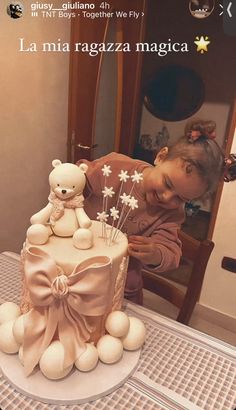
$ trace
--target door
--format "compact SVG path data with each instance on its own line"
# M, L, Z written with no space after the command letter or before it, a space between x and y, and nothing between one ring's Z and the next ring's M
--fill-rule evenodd
M78 18L72 19L69 92L68 156L68 161L75 162L82 158L93 159L112 151L121 152L128 155L132 154L138 122L140 94L140 81L142 61L142 54L135 51L136 43L143 41L144 37L146 14L146 0L112 0L110 8L105 10L98 7L102 4L108 4L95 0L96 12L102 12L105 17L93 18ZM139 14L139 18L125 17L118 12L128 13L132 10Z

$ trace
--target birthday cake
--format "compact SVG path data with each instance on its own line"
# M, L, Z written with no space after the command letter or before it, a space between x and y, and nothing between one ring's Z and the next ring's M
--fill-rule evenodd
M31 217L31 225L27 231L26 239L22 252L22 295L20 307L9 301L0 306L0 350L5 353L12 354L18 353L20 361L24 367L25 375L29 376L38 365L45 377L53 380L60 379L69 374L74 366L80 371L91 371L96 367L99 360L108 364L116 363L121 359L124 349L135 350L141 347L145 339L145 328L142 322L134 317L130 318L121 310L128 263L127 247L128 243L126 236L120 230L128 213L137 207L137 200L120 189L122 209L119 216L118 207L109 208L109 199L114 193L113 188L106 185L111 171L110 166L104 166L102 170L104 176L103 209L97 211L97 221L91 221L83 207L83 191L86 181L85 174L87 169L86 165L63 164L58 160L54 160L52 164L54 168L49 176L50 192L48 205ZM121 170L119 176L122 189L128 177L127 172ZM134 181L142 177L136 173Z

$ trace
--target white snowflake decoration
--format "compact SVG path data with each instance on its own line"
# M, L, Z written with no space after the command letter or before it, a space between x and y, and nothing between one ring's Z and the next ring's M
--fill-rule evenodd
M109 216L105 211L101 212L97 212L97 216L98 214L97 219L101 222L107 222L107 220Z
M115 193L113 189L113 187L108 188L108 186L107 188L105 185L104 190L102 190L103 195L105 198L108 197L112 197Z
M127 193L122 193L124 194L120 196L122 204L127 205L128 205L130 199L130 195L125 194Z
M128 204L131 209L134 210L136 208L138 208L138 200L136 199L132 196L129 200Z
M102 212L97 212L97 218L102 224L102 236L109 245L115 241L126 221L131 211L138 208L138 201L135 197L131 195L135 185L143 180L143 175L135 170L133 175L130 176L126 170L121 170L118 176L120 181L120 185L119 192L116 194L118 197L116 205L109 209L108 204L109 198L112 198L115 194L113 187L106 187L106 179L112 172L110 165L104 165L102 169L103 176L105 177L104 184L104 189L102 190L103 198L103 208ZM121 195L123 188L123 184L127 182L130 177L133 183L132 185L129 194L125 193L125 192ZM111 229L108 229L106 223L109 217L109 213L112 220L112 224ZM119 201L123 202L122 203L122 208L120 211L118 208Z
M118 176L121 182L127 182L127 180L131 177L128 175L128 171L124 171L122 169L119 175L118 173Z
M109 165L104 165L102 169L103 175L104 176L108 177L112 172L111 170L111 166Z
M134 182L138 183L143 180L143 174L141 173L139 173L135 170L133 175L131 175L132 182Z
M119 219L119 210L118 210L114 207L113 206L110 210L110 214L114 221L118 219Z

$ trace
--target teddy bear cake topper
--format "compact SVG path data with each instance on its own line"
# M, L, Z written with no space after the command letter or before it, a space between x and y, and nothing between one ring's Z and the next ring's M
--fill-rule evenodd
M89 249L93 244L93 238L92 231L89 229L92 223L83 208L84 204L83 190L86 182L85 174L88 168L86 164L77 165L70 163L63 163L59 160L53 160L52 164L54 168L49 175L49 184L51 189L47 205L42 209L31 217L30 221L32 225L27 231L27 238L31 244L40 245L45 244L50 236L53 234L60 237L73 237L73 243L76 248L81 249Z

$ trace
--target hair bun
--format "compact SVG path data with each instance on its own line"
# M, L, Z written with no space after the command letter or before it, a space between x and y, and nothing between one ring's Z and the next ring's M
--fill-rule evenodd
M228 158L225 159L225 163L224 180L226 182L228 182L236 180L236 154L230 154Z
M215 132L216 128L216 124L214 121L210 120L205 120L195 119L194 121L188 122L185 128L185 135L189 140L189 142L193 142L199 139L199 138L204 139L214 139L216 138L216 134Z

